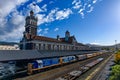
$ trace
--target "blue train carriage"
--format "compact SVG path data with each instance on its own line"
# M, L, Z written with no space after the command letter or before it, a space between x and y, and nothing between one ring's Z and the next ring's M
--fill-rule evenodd
M69 62L77 60L76 59L76 57L74 56L68 56Z
M44 68L46 66L52 66L58 64L59 64L59 58L51 58L49 59L43 59L43 64Z
M36 60L32 62L32 63L34 69L37 68L43 68L43 61L41 60Z
M47 66L51 66L57 64L59 64L59 58L52 58L48 59L36 60L32 62L33 68L42 68Z
M50 59L45 59L41 60L43 61L43 67L52 65L52 60Z
M65 56L67 57L60 57L60 61L61 65L63 63L65 63L69 62L69 57Z
M60 62L59 58L52 58L51 60L51 64L54 65L59 64L59 60Z

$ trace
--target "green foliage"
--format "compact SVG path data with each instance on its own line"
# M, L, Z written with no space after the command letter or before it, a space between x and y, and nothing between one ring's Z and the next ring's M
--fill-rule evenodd
M119 49L116 53L116 54L120 54L120 50Z
M115 57L115 62L116 64L120 64L120 50L116 52Z
M112 72L110 78L109 76L109 80L120 80L120 50L118 50L115 54L115 61L116 65L112 67Z
M116 65L112 67L112 76L110 76L109 80L120 80L120 65Z

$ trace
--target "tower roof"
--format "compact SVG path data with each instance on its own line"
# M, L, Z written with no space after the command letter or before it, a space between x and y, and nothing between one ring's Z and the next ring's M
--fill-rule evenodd
M68 29L66 32L67 33L69 33Z
M32 9L30 12L30 15L34 15L34 13Z

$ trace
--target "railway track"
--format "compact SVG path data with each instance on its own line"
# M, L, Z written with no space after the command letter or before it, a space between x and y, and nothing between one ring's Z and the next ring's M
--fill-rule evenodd
M95 60L90 62L90 63L85 64L84 66L80 67L79 68L68 73L54 80L74 80L82 74L89 70L90 69L94 66L99 63L103 60L103 58L99 58ZM67 78L66 76L67 74ZM98 60L99 60L99 61L98 62Z
M113 55L111 56L104 61L105 62L101 64L99 68L97 68L95 74L92 75L91 78L85 80L101 80L101 76L104 68L109 60L113 57Z
M109 56L110 54L105 53L105 54L100 55L89 59L85 60L70 64L63 66L53 69L43 72L33 75L24 77L22 78L17 78L14 80L53 80L64 75L65 75L66 78L69 78L65 80L74 80L75 78L76 77L72 76L69 77L67 73L68 73L75 70L79 70L79 67L84 65L96 59L101 57L105 58ZM70 78L72 79L69 79Z

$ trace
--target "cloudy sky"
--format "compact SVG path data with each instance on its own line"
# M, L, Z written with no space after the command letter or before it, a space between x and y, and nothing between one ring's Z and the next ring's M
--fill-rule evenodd
M64 37L64 33L67 29L68 30L71 32L71 35L75 35L76 38L78 42L85 43L85 44L88 43L104 45L111 45L115 43L115 41L116 39L119 44L120 40L120 0L0 0L0 41L6 41L19 42L22 38L23 35L22 34L24 30L25 18L25 17L29 15L29 11L32 10L34 11L36 17L38 17L38 35L51 37L56 38L56 35L60 34L60 37Z

